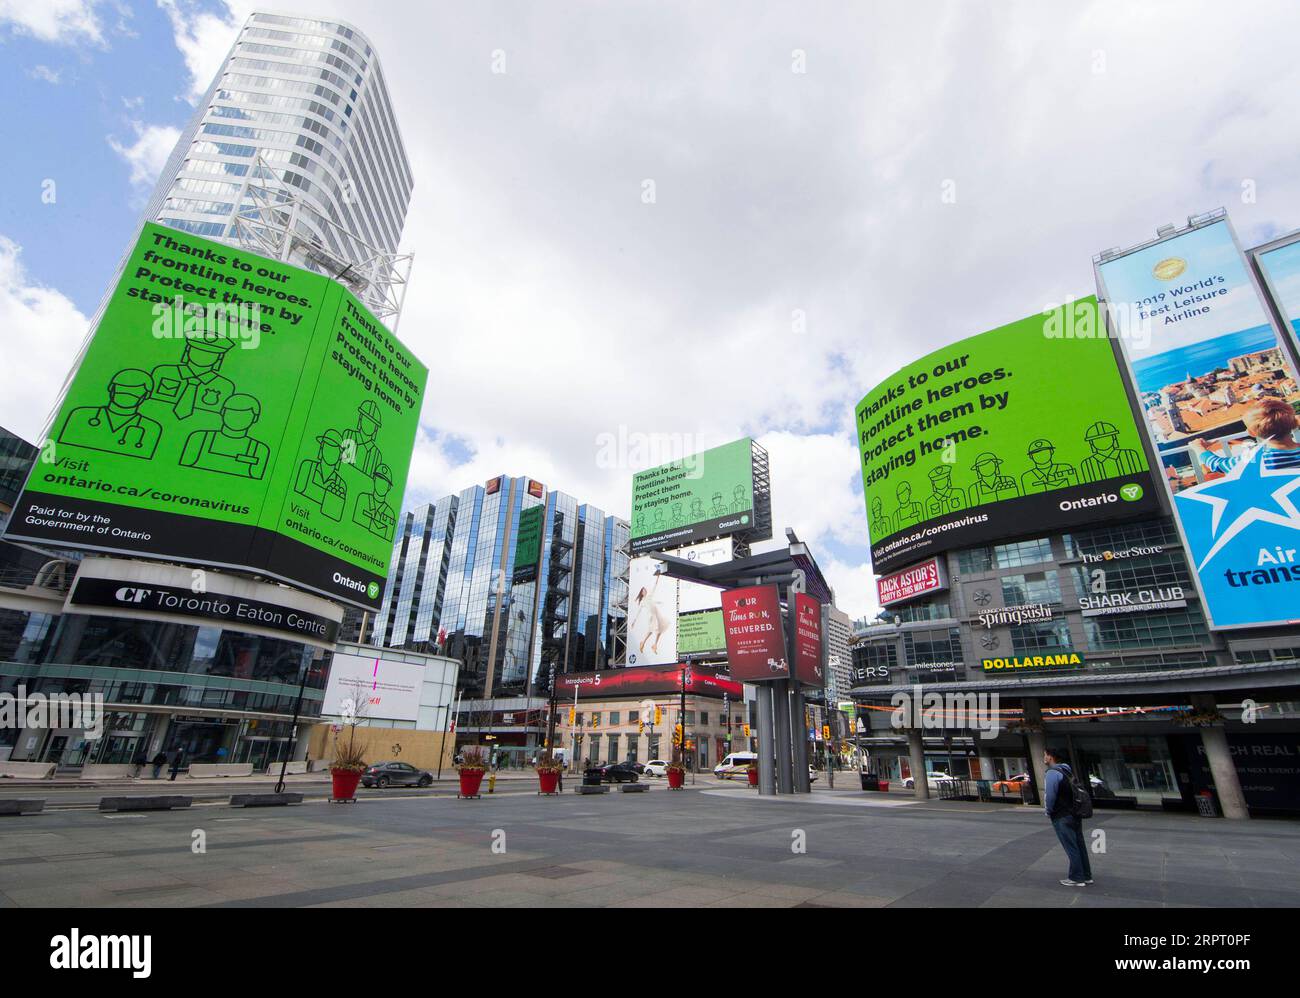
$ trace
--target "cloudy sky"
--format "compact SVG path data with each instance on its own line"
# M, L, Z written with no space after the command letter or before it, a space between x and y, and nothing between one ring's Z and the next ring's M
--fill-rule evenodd
M852 406L895 368L936 347L1092 290L1090 257L1100 249L1143 241L1161 224L1224 205L1248 245L1300 227L1300 177L1293 168L1299 8L1290 3L799 3L341 2L281 0L270 9L346 18L370 36L387 75L417 184L402 242L417 257L399 333L432 368L407 506L502 473L527 475L626 517L638 449L611 453L609 438L673 451L754 434L771 451L775 521L811 543L845 610L861 616L874 608ZM0 79L8 96L0 207L0 425L35 438L165 158L253 4L179 1L0 0Z

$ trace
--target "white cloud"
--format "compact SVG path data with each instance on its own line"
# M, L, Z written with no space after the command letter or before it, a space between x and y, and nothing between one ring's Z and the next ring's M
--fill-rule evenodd
M837 606L854 620L865 618L874 619L881 609L876 596L876 577L868 564L860 562L847 563L837 558L817 556L818 566L834 590Z
M59 85L61 78L61 71L52 69L42 64L38 64L29 70L27 75L31 78L47 82L53 85Z
M0 329L5 330L5 342L22 357L20 364L13 355L8 363L0 364L0 425L32 442L38 442L45 422L60 394L63 382L88 330L88 320L69 299L57 291L31 282L22 265L20 246L0 234Z
M100 45L104 43L101 25L96 13L97 0L6 0L0 0L0 25L8 25L14 33L31 36L41 41L65 44L89 43Z
M183 57L190 75L188 98L193 104L205 93L235 40L239 28L256 4L227 0L225 16L200 9L192 0L158 0L158 5L167 15L172 25L175 42Z
M137 139L130 145L124 145L112 136L107 137L108 145L131 167L130 184L138 190L147 190L154 185L166 161L180 137L180 130L169 126L145 125L138 121L131 121L131 126Z

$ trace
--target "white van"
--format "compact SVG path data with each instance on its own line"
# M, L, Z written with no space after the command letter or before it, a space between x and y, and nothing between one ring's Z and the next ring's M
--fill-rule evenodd
M728 755L714 768L715 777L719 779L729 779L734 777L747 778L748 767L757 763L757 755L753 752L736 752Z

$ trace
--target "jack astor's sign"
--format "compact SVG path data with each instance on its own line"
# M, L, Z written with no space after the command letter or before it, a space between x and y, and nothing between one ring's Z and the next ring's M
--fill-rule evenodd
M1049 604L1033 603L978 611L978 619L981 625L987 629L997 626L1018 625L1052 619L1052 610Z
M1084 660L1082 656L1074 652L1064 652L1055 654L1001 658L987 658L982 660L983 671L988 674L1023 672L1045 670L1082 668Z

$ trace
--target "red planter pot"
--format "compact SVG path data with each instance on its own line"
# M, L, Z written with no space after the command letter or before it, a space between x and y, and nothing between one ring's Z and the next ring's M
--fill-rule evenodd
M754 787L758 787L758 773L757 769L752 769L747 771L748 784Z
M889 789L889 783L885 780L880 780L879 783L879 790L886 793Z
M354 798L361 776L361 772L339 769L331 769L332 787L332 797L336 800L350 800Z
M463 769L459 771L460 792L459 797L474 797L479 796L480 787L485 774L485 770L473 770Z
M553 794L557 792L557 786L559 777L559 773L555 771L548 772L544 771L538 771L540 790L541 794Z
M672 770L667 770L667 779L669 789L681 789L684 784L684 779L685 775L684 771Z

